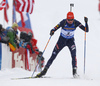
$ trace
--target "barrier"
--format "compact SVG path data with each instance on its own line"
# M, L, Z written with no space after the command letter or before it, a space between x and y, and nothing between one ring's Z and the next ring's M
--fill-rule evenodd
M26 52L27 53L28 53L27 50L21 47L19 49L13 52L12 53L12 68L19 67L17 68L22 68L26 70L33 71L35 67L37 64L37 60L36 57L37 59L37 54L35 53L36 54L31 54L27 56Z

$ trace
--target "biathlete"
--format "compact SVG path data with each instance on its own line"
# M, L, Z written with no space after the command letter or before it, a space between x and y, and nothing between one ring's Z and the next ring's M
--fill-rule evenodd
M42 71L34 77L37 77L35 78L41 77L46 74L47 71L54 60L60 51L66 46L68 47L71 53L72 61L72 73L74 78L78 77L79 75L77 73L77 64L76 51L76 47L74 39L74 33L77 27L78 27L84 31L88 32L89 31L88 27L88 23L86 22L88 22L88 18L86 17L84 17L84 20L86 24L86 29L85 31L85 26L81 24L78 20L74 19L74 15L73 12L68 12L67 14L67 18L62 20L59 24L57 24L50 32L51 37L57 29L58 30L61 26L61 31L59 39L55 46L51 56L44 68L43 71Z

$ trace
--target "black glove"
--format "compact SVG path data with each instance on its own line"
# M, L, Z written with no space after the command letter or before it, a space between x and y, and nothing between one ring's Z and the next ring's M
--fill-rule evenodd
M52 29L50 32L51 37L54 33L54 30Z
M84 17L84 21L87 23L88 22L88 18L86 17Z
M37 56L41 57L43 53L40 51L39 50L39 55Z

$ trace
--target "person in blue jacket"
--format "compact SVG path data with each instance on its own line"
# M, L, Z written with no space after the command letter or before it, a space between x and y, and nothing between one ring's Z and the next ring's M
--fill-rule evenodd
M9 37L7 37L7 30L3 28L1 24L0 25L0 42L3 43L7 44L9 40Z
M77 27L78 27L84 31L88 32L89 31L88 27L88 23L86 22L88 22L88 18L86 17L84 17L85 22L86 26L86 30L85 31L85 26L81 24L78 20L74 19L74 15L73 12L68 12L67 14L67 18L62 20L59 24L57 24L50 32L51 37L55 32L57 30L61 27L61 31L60 36L57 43L56 44L53 51L51 56L46 65L45 64L45 68L40 73L35 76L36 78L41 77L46 74L47 71L54 60L60 51L66 46L68 47L71 53L72 61L72 67L73 71L72 69L73 77L75 78L79 76L77 73L77 64L76 51L76 47L74 37L74 33Z

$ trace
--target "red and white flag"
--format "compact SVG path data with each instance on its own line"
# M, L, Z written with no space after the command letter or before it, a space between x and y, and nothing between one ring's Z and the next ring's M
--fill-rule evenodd
M28 20L27 13L20 12L21 17L22 27L25 27L25 21L27 21Z
M7 11L9 7L8 0L3 0L0 4L0 10L4 9L4 18L8 24L8 22Z
M7 23L8 23L8 18L7 11L9 8L8 0L3 0L6 1L6 5L4 9L4 17Z
M6 0L3 0L0 4L0 10L4 9L6 5Z
M34 0L15 0L16 2L16 11L22 12L26 12L31 14L33 12Z

